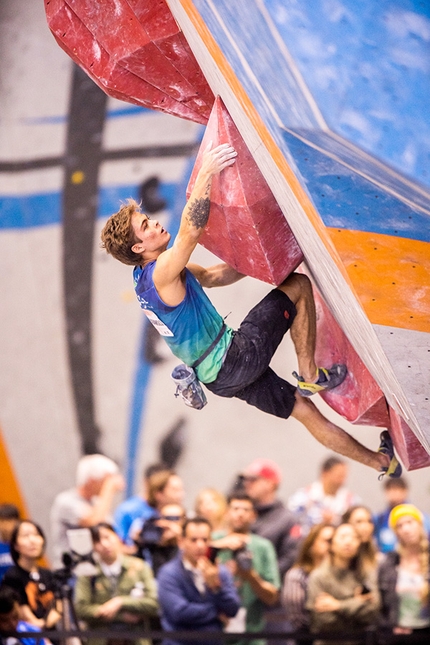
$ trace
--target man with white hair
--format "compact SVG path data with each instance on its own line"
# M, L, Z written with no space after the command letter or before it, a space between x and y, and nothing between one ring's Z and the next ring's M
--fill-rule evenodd
M51 542L53 550L53 560L54 568L62 567L62 554L70 550L68 544L66 532L68 529L90 527L110 520L115 494L124 489L124 481L115 462L100 453L82 457L78 463L76 475L76 486L60 493L56 496L51 511Z

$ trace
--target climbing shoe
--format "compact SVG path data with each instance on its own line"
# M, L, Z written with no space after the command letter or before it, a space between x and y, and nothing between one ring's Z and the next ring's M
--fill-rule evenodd
M401 465L395 456L394 451L393 443L389 433L387 430L380 433L380 445L378 449L378 452L388 456L390 460L388 467L383 467L380 474L378 478L380 480L386 475L392 478L397 478L401 476L402 472L402 467Z
M303 377L299 376L296 372L293 372L293 376L297 379L297 390L300 395L304 397L309 397L319 392L334 389L343 382L347 374L347 367L343 364L335 364L329 369L318 367L318 380L314 383L305 382Z

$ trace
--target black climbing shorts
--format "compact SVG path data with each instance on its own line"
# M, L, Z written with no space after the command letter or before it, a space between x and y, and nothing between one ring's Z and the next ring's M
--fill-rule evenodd
M225 397L237 397L265 412L285 419L290 416L294 406L296 387L278 376L268 365L285 334L290 328L296 314L296 307L287 295L278 289L274 289L250 311L234 334L222 367L215 381L204 385L214 394Z

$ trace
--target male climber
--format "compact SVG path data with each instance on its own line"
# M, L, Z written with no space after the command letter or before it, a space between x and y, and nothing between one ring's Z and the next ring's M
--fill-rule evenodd
M171 348L172 352L188 366L194 366L198 378L212 392L221 396L239 398L270 414L287 419L290 415L302 422L315 438L327 448L371 467L383 474L396 477L401 474L401 467L395 456L391 440L387 430L382 433L378 452L371 451L324 417L308 398L313 393L337 387L346 376L346 367L339 364L327 369L317 367L314 358L316 338L316 315L311 283L305 275L293 273L249 312L237 331L227 327L201 287L227 286L244 277L224 262L206 269L189 261L209 218L212 177L235 163L236 152L228 143L212 148L211 143L204 152L193 190L182 214L179 230L172 246L167 249L171 235L155 220L149 219L131 199L109 218L102 232L102 243L106 251L125 264L134 265L134 281L136 294L143 310ZM297 356L299 373L297 388L281 378L268 366L284 334L290 329Z

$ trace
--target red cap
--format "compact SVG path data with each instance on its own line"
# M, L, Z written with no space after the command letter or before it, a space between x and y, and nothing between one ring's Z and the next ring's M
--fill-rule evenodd
M282 471L276 463L269 459L257 458L247 466L243 473L244 477L259 477L274 481L276 484L280 484L282 477Z

